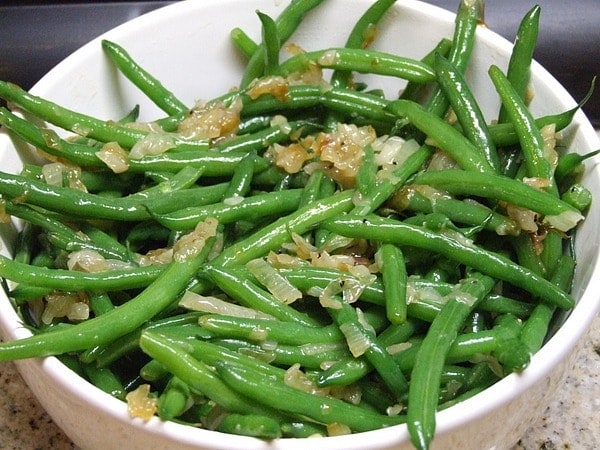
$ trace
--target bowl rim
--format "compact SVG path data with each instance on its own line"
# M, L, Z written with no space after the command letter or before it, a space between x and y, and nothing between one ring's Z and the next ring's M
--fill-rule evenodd
M600 287L600 262L595 258L587 286L566 321L533 357L530 366L521 373L512 373L479 394L437 414L437 433L442 433L462 426L477 416L485 415L500 406L519 396L542 378L569 353L587 330L593 319L600 310L600 300L595 293ZM203 439L215 435L214 431L198 429L172 422L165 422L155 416L147 422L130 418L125 403L104 392L72 371L54 356L34 360L35 364L55 380L66 393L86 399L108 414L135 427L141 427L150 433L161 433L179 443L211 445ZM238 0L206 0L199 2L186 0L164 6L135 18L112 29L92 40L60 62L32 87L31 93L42 94L50 85L52 79L64 72L93 46L97 47L102 38L118 39L120 35L129 33L131 26L163 20L167 17L176 16L189 8L201 8L213 4L234 3ZM220 443L213 448L240 449L244 448L285 449L295 448L294 440L304 443L304 439L285 438L275 445L251 438L215 432L219 434ZM416 11L420 14L431 15L440 20L454 21L455 13L419 0L406 0L395 7ZM409 440L406 425L398 425L387 429L375 430L359 434L369 436L369 441L389 444L390 440L388 430L394 428L394 442ZM0 316L0 324L9 338L14 339L30 335L29 331L16 325L19 318L14 310L12 316L4 312ZM538 63L534 61L531 73L551 85L560 96L568 99L572 107L576 103L559 82ZM574 119L585 140L600 148L600 140L582 111L578 111ZM361 444L350 436L326 437L327 448L359 449ZM479 27L478 39L492 41L505 50L512 47L512 43L491 30ZM588 169L600 179L600 170L595 166ZM1 303L11 305L4 293L0 293Z

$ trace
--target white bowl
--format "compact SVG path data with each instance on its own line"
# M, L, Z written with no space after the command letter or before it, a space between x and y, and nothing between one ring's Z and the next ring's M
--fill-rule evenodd
M558 331L533 358L530 365L523 373L510 375L480 394L438 414L436 435L432 449L509 449L542 412L574 361L578 342L600 308L598 293L600 274L598 258L600 207L595 202L584 224L580 227L576 241L578 262L573 291L577 304ZM54 420L80 448L177 449L234 449L289 450L310 447L314 449L411 449L406 426L399 426L354 435L310 440L287 439L271 442L202 430L154 419L147 422L130 419L124 403L109 396L71 372L55 358L19 361L17 365L31 389ZM142 16L114 29L102 36L123 45L143 67L156 76L180 98L191 106L197 99L209 99L237 85L244 62L230 44L228 32L238 25L256 37L260 36L259 25L254 12L259 9L273 16L283 9L282 2L271 0L205 0L180 2ZM102 52L99 37L71 55L46 75L31 91L67 107L102 118L120 117L134 104L141 104L142 119L151 119L161 115L154 106L115 71ZM454 14L415 0L405 0L397 3L380 26L375 48L420 58L443 37L452 37ZM329 0L308 16L293 40L308 50L318 38L317 48L343 45L347 32L371 1L355 0L350 8L346 0ZM485 28L478 31L472 63L467 72L472 87L488 118L493 118L499 107L497 96L487 76L487 68L494 63L505 69L512 44ZM530 107L535 115L554 113L573 107L575 102L560 84L538 64L533 64L532 73L536 95ZM583 113L579 112L565 134L565 140L573 150L582 153L600 147L597 135ZM4 293L0 292L0 324L5 340L28 336ZM17 172L22 164L6 134L0 134L0 164L5 171ZM0 233L3 254L9 254L16 235L14 226L1 226ZM600 172L590 163L583 183L594 192L600 194ZM396 81L385 80L383 86L390 94L398 91ZM334 18L329 26L318 26L328 18Z

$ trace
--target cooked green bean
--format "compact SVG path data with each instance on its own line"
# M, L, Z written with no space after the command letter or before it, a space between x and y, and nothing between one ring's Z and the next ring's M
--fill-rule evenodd
M356 22L348 36L345 45L346 48L367 48L373 39L373 34L378 23L388 10L392 7L396 0L376 0L361 16ZM331 77L330 84L335 87L339 86L348 87L352 73L348 71L335 70Z
M429 112L417 103L406 100L396 100L388 105L387 110L396 116L406 118L413 125L423 132L430 138L435 141L435 144L447 152L460 164L462 168L469 171L487 173L493 172L493 169L485 155L461 133L442 119Z
M120 125L113 121L100 119L70 110L34 95L30 94L14 84L0 81L0 97L55 125L83 136L105 142L116 142L124 148L131 148L139 141L146 137L147 133ZM208 145L207 141L201 140L178 139L173 144L190 149L206 149Z
M484 5L482 0L460 0L458 9L455 20L455 24L452 42L447 58L459 71L463 72L466 68L471 56L474 46L476 29L483 19L483 13ZM442 117L446 114L449 103L443 94L442 90L438 88L433 93L427 103L427 110L437 117Z
M311 10L318 6L324 0L292 0L285 8L275 20L276 29L281 45L286 42L300 24L304 16ZM266 49L263 45L259 45L251 57L244 71L240 85L241 88L245 88L255 79L264 75Z
M189 108L162 85L162 83L139 65L129 54L126 50L116 43L105 39L102 42L102 47L111 60L122 73L143 92L160 108L168 114L175 114L187 112Z
M420 61L374 50L339 47L298 54L281 63L278 71L284 75L305 70L312 64L325 68L362 73L372 73L381 75L392 76L412 81L424 83L432 81L436 78L433 69Z
M349 349L355 357L363 354L366 358L373 366L388 388L399 401L404 398L408 389L408 384L405 377L396 364L391 356L377 338L374 331L370 329L361 322L357 310L344 299L337 298L333 300L338 304L328 308L328 312L332 317L347 341Z
M465 244L455 237L448 233L433 232L422 227L408 225L396 220L383 218L374 215L367 218L344 218L329 220L322 225L326 228L343 236L354 237L366 235L378 241L431 249L447 257L462 263L469 267L476 267L481 271L486 274L519 286L538 296L548 303L554 304L562 308L569 308L573 306L574 302L570 295L560 289L556 288L553 284L531 271L520 266L498 253L488 251L471 243Z
M401 249L394 245L390 244L383 244L378 251L380 256L380 267L384 288L386 311L387 316L390 322L396 324L401 324L406 320L407 314L407 272L404 257Z
M510 83L502 71L496 66L491 66L488 72L501 99L507 114L513 124L518 135L527 169L528 176L541 178L553 183L552 173L553 169L551 162L545 157L543 139L540 132L535 123L534 119L521 98L518 97ZM551 187L557 188L551 183Z
M434 66L437 76L437 80L458 119L463 133L479 150L486 158L490 166L497 171L499 167L498 156L495 145L482 112L469 87L461 72L450 62L438 54Z
M476 305L493 287L495 282L492 278L473 273L450 298L427 332L417 356L414 367L411 373L411 384L409 389L407 421L412 443L419 449L427 449L433 437L435 428L435 413L438 400L438 390L442 370L446 355L460 328L469 313Z
M240 365L234 365L229 362L218 362L216 370L229 386L244 395L272 408L282 411L308 417L318 422L326 424L337 423L344 424L358 431L365 431L398 424L403 422L403 418L399 416L386 416L352 405L341 400L330 397L316 396L289 386L248 370Z
M553 222L557 219L555 223L556 228L566 231L575 226L582 217L577 209L565 202L559 200L552 194L532 187L520 181L499 175L478 173L450 169L442 171L428 171L417 174L412 180L415 184L430 185L450 192L454 194L470 194L502 201L534 211L546 217L546 221Z
M530 79L530 69L537 40L539 28L539 18L541 9L538 5L534 5L522 19L517 32L508 65L507 72L507 78L517 94L521 99L526 100L526 94ZM509 122L505 107L502 104L498 118L499 123Z
M86 320L72 327L54 332L50 335L36 335L15 341L0 343L0 361L54 355L83 349L109 342L137 328L143 323L173 303L174 299L189 282L204 262L212 246L210 239L199 253L181 262L174 262L167 267L155 281L133 299L110 311L97 317Z

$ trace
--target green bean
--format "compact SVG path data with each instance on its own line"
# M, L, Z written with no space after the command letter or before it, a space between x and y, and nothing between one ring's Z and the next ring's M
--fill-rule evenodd
M533 353L540 349L548 331L549 326L555 310L552 306L541 303L535 306L528 319L524 324L521 335L521 339L528 349ZM551 281L561 288L567 290L570 288L576 263L574 259L567 255L563 255L557 263L554 273L552 274Z
M374 331L369 329L361 323L357 310L346 301L340 298L333 299L339 306L327 307L328 311L347 341L349 349L355 357L364 355L373 366L386 385L399 401L404 398L408 389L408 384L403 374L393 360L391 356L379 341Z
M295 421L281 424L281 428L283 433L285 437L300 438L308 438L318 436L327 436L325 427L310 421L299 421Z
M407 274L403 251L396 246L391 244L383 244L378 251L380 256L380 270L382 274L384 289L386 312L387 316L391 323L396 324L401 324L406 320L407 310Z
M253 437L270 440L282 437L282 430L279 422L270 417L256 414L226 414L219 422L216 428L217 431L234 434Z
M8 360L55 355L72 351L84 350L90 347L107 343L136 329L143 323L160 312L172 303L174 298L189 282L204 262L212 246L212 240L209 240L200 253L180 262L176 261L170 264L155 281L133 299L106 313L94 318L89 319L69 328L55 332L50 335L36 335L15 341L0 343L0 360L4 361Z
M115 42L103 39L101 43L103 49L115 65L120 71L126 77L160 108L168 114L186 113L190 109L171 92L164 87L161 82L144 69L130 56L128 52Z
M464 72L470 59L474 45L476 31L477 27L483 19L483 1L479 0L472 1L464 0L460 0L460 2L456 16L451 48L450 48L447 59L461 72ZM429 112L438 117L445 116L449 103L442 90L438 88L434 91L429 100L426 107Z
M508 338L518 337L508 333L506 329L497 326L492 329L482 331L475 333L466 333L458 335L449 348L446 358L446 364L460 364L475 359L479 355L490 355L497 351ZM347 358L334 363L327 369L320 372L317 382L320 387L351 384L358 381L372 370L366 361ZM399 339L389 339L381 337L385 344L390 350L395 361L403 372L409 375L414 367L416 356L422 344L422 337L410 339L416 329L413 324L412 332L408 327ZM394 344L399 344L406 347L400 351L393 352Z
M536 46L539 27L539 18L541 9L538 5L534 5L522 19L517 32L507 70L507 78L517 94L521 99L526 100L526 92L529 84L530 76L530 68L533 57L533 53ZM498 123L508 122L509 120L505 107L502 104L498 118Z
M446 58L452 46L452 40L443 37L434 48L421 59L422 62L432 67L434 66L435 59L438 54ZM402 99L415 101L421 103L421 98L428 85L421 83L417 83L409 81L400 94L399 98Z
M52 186L40 181L30 180L24 177L5 173L0 173L0 193L12 199L24 197L28 203L66 214L75 217L83 217L128 220L138 220L150 217L147 211L140 205L136 205L132 202L127 203L120 199L103 198L97 195L58 186Z
M203 174L205 168L199 167L186 166L174 174L170 174L166 179L153 186L143 189L141 189L128 197L131 198L143 198L145 199L150 198L156 195L161 195L180 190L189 188L195 185L195 184Z
M232 41L237 48L249 59L258 48L258 44L251 39L240 27L236 27L231 30L230 35Z
M530 236L527 234L521 234L512 241L518 263L541 276L546 277L547 273L546 268L541 258L539 253L535 247Z
M561 200L567 203L580 211L586 211L590 207L592 200L592 193L586 187L579 183L575 183L561 195Z
M249 401L231 389L224 383L217 376L207 365L195 359L182 347L174 345L167 340L154 333L145 331L140 336L140 347L147 354L165 366L170 372L188 385L193 392L205 395L229 411L241 413L265 413L264 409Z
M351 357L349 352L345 343L309 343L298 345L289 345L278 342L274 348L265 348L259 344L253 343L239 339L224 338L220 339L213 339L212 342L218 345L245 355L248 355L262 360L269 361L271 364L283 366L291 366L299 363L302 367L312 369L320 369L322 365L329 362Z
M345 45L346 48L367 48L371 42L375 27L388 10L392 7L396 0L376 0L365 11L357 21L348 36ZM352 72L336 70L331 77L330 84L335 87L348 87Z
M167 368L155 359L152 359L149 361L140 368L140 374L141 378L147 381L152 382L156 382L161 381L171 376L171 375Z
M523 343L519 337L522 327L522 323L519 318L506 313L496 318L496 327L506 328L505 334L500 345L491 353L503 367L503 374L507 374L515 371L520 372L529 364L531 356L530 350Z
M97 316L101 315L111 310L115 307L109 295L105 292L91 292L88 296L88 300L91 312L92 311L96 317Z
M119 242L117 238L98 228L88 223L82 223L79 228L81 232L91 240L98 249L103 249L103 251L99 251L100 254L107 253L105 254L117 256L122 261L136 262L136 258L127 247Z
M426 145L423 145L408 157L405 162L392 172L392 176L378 183L375 189L370 190L370 196L367 201L360 205L356 205L352 213L358 215L363 215L374 212L378 208L385 203L398 187L402 186L411 176L421 169L432 153L432 148Z
M87 145L71 142L61 139L55 131L48 129L40 129L30 122L19 117L12 113L4 107L0 107L0 123L24 140L52 155L62 157L80 165L100 166L101 162L95 154L96 149Z
M531 312L534 306L530 303L517 300L497 294L490 294L479 303L478 308L483 311L501 314L512 314L519 317L527 317Z
M191 166L200 167L204 169L203 175L207 177L212 176L229 176L232 174L239 163L247 154L247 152L234 152L220 153L212 151L194 150L192 151L182 151L171 153L167 152L160 155L152 156L146 156L140 160L129 159L129 171L135 173L145 172L155 170L161 170L171 172L176 172L187 166ZM265 170L269 164L263 159L258 157L254 159L255 165L255 171Z
M281 45L288 40L299 25L306 13L318 6L324 0L292 0L285 8L275 20L276 28ZM245 88L255 79L264 74L265 54L266 48L260 44L250 59L244 71L240 85L241 88Z
M523 154L528 176L533 177L537 177L548 180L553 183L553 169L550 162L546 158L544 154L544 145L542 136L531 114L523 102L514 91L506 77L497 66L492 65L488 72L501 99L507 114L514 126L519 138Z
M390 102L375 95L355 91L350 89L334 88L324 91L321 85L299 85L297 86L289 86L284 100L265 95L253 100L246 96L242 96L244 107L242 111L242 117L265 114L298 110L304 108L318 108L325 107L353 118L362 116L374 122L381 122L393 125L395 118L382 109Z
M193 206L200 207L206 205L214 204L220 201L228 188L229 184L226 182L202 186L196 186L192 188L178 191L169 192L162 195L152 196L151 198L141 201L145 208L155 214L168 214L177 210ZM131 199L136 200L133 196Z
M246 196L250 190L251 186L252 178L254 174L254 155L249 154L241 160L239 165L233 173L227 189L222 198L223 200L231 198L242 197Z
M163 391L158 398L158 416L166 420L173 419L181 415L189 405L189 401L191 400L191 394L189 386L177 377L173 376L169 380Z
M213 217L223 224L227 224L242 220L257 220L272 215L279 215L295 211L299 206L303 192L300 188L282 191L265 193L244 197L232 202L229 201L202 206L183 208L167 214L153 214L154 219L164 226L172 230L186 230L191 229L200 221L209 217ZM153 213L153 206L149 203L148 210Z
M583 170L583 162L587 159L595 156L600 153L600 149L583 155L576 153L570 153L559 156L558 162L554 172L555 179L558 185L562 185L568 178L575 176Z
M231 337L256 341L274 341L286 345L299 345L309 343L321 344L343 342L343 336L334 325L318 327L295 322L253 318L239 318L232 316L209 314L202 316L199 320L200 325L206 330L224 337Z
M105 392L116 398L123 400L125 399L126 392L123 385L117 376L110 369L105 367L101 368L97 367L92 364L83 365L83 371L88 380L96 386Z
M262 24L262 47L264 50L264 57L265 61L264 66L264 76L274 75L279 69L280 40L278 34L277 26L274 20L269 16L257 10L257 14Z
M27 264L31 262L34 250L36 247L37 235L39 231L39 227L29 222L25 222L22 229L18 233L14 251L13 260L20 263ZM6 202L2 202L2 206L6 212L10 213L6 208Z
M495 232L500 235L517 235L521 232L517 224L511 219L472 199L461 200L442 195L428 196L421 193L418 185L416 186L406 186L394 194L386 203L400 213L407 209L420 213L441 213L452 221L475 226L482 225L486 229Z
M309 326L314 326L318 323L305 314L296 310L275 297L269 292L263 289L246 277L226 268L213 265L206 271L208 275L221 290L243 305L270 315L282 321L281 323L296 323ZM202 319L203 322L208 319Z
M28 93L16 85L0 81L0 97L23 108L30 113L59 127L90 138L105 142L116 142L124 148L131 148L146 136L147 132L137 130L120 125L115 122L102 120L97 118L70 110L50 101ZM207 141L197 140L180 140L174 143L183 147L197 149L206 149L208 145Z
M437 54L434 67L436 71L438 83L445 94L456 116L464 134L485 157L491 167L498 171L499 167L498 155L495 144L492 138L482 112L469 87L461 72L451 63L446 59Z
M106 272L87 273L63 269L51 269L43 267L37 267L15 261L0 255L0 272L1 276L19 283L24 283L42 287L67 291L88 290L120 290L124 289L146 287L158 278L165 271L165 267L158 266L134 267L127 269L113 270Z
M411 384L409 389L407 423L412 443L419 449L428 449L435 430L435 413L438 400L438 390L439 382L446 355L451 344L456 337L459 329L470 312L483 297L493 288L495 281L489 277L477 274L473 274L461 284L461 289L451 296L434 321L427 332L418 354L411 376Z
M483 154L461 133L442 119L429 112L417 103L407 100L397 100L392 102L388 105L387 110L396 116L405 118L413 125L428 136L435 141L436 145L451 155L463 169L474 172L489 173L493 172L493 168Z
M489 130L496 147L502 147L519 144L519 139L518 134L512 123L489 124ZM547 125L555 125L557 131L563 130L569 125L571 124L575 113L579 110L579 106L557 114L548 115L536 118L534 121L537 128L540 129Z
M374 240L434 250L448 258L471 267L476 267L485 274L516 285L539 297L544 301L562 308L569 308L573 306L574 302L570 295L556 287L547 280L531 271L518 265L502 255L479 247L471 243L466 244L449 233L433 232L422 227L408 225L396 220L383 218L375 216L368 216L368 218L342 218L329 220L322 225L326 228L341 235L349 237L368 236Z
M519 181L500 175L470 172L459 170L450 169L442 171L430 171L417 174L412 180L416 184L430 185L447 191L453 194L469 194L502 201L531 210L545 216L547 221L554 222L554 219L559 219L556 228L566 231L575 225L582 217L578 210L567 203L560 200L550 193L534 188Z
M376 180L378 168L375 159L374 151L371 145L366 145L363 150L364 153L362 162L357 174L355 183L358 191L364 198L368 198L371 196L371 192L376 190Z
M176 328L177 332L186 336L196 339L207 339L213 336L197 326L198 314L194 313L177 315L161 319L153 320L143 326L124 335L105 345L99 345L85 351L80 354L80 360L88 363L95 362L97 366L102 367L110 366L122 357L139 349L139 338L143 330L153 331L160 330L161 334L173 333Z
M320 423L328 424L335 423L345 424L354 431L366 431L402 423L403 419L399 417L384 416L350 404L336 398L316 396L252 372L241 366L223 362L218 362L217 367L217 372L227 384L241 394L269 407L288 413L308 417Z
M279 72L284 75L307 70L310 65L315 65L325 68L363 73L370 73L396 77L416 82L426 83L435 80L435 75L433 69L420 61L375 50L337 47L298 54L282 62L279 68Z
M275 221L262 229L226 248L210 264L214 266L229 266L237 264L243 264L267 253L271 250L277 250L283 243L288 241L291 232L303 234L324 220L334 217L349 210L353 205L352 201L353 191L346 191L325 199L319 200Z

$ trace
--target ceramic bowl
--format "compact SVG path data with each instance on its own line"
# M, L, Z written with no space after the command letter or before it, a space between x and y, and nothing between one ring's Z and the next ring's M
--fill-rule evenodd
M175 3L142 16L112 30L81 48L49 72L31 91L73 109L102 118L121 117L135 104L141 104L142 120L158 117L160 113L113 68L102 51L99 38L108 38L124 46L138 62L188 104L223 93L238 84L244 61L230 43L229 31L238 25L258 39L261 31L254 11L259 9L273 16L278 14L285 2L270 0L204 0ZM19 362L18 367L31 389L54 420L77 445L86 449L126 448L137 449L289 450L310 448L314 449L375 450L411 448L406 427L398 426L354 435L306 440L286 439L270 442L193 428L155 418L147 422L130 418L124 403L104 393L70 371L54 357ZM578 306L563 317L564 323L533 358L530 365L523 373L510 375L478 395L439 413L433 448L472 450L510 448L541 414L573 363L578 343L599 308L600 269L598 259L600 204L595 202L576 239L578 264L573 291ZM429 51L442 37L452 37L455 14L415 0L405 0L396 4L380 25L375 48L419 58ZM292 40L306 49L343 45L348 31L360 14L371 2L367 0L354 0L351 5L345 0L329 0L309 15ZM497 113L499 105L496 93L486 74L491 63L506 68L512 44L490 30L481 27L467 75L486 116L492 118ZM540 65L534 63L531 75L536 95L530 107L535 116L554 113L573 107L575 102L562 86ZM564 140L573 151L583 153L600 147L597 135L583 113L578 112L573 123L564 133ZM17 339L28 335L4 293L0 291L0 325L4 339ZM6 134L0 134L0 165L4 171L18 172L23 161ZM0 229L2 252L9 255L16 236L15 225L3 225ZM584 180L586 186L600 196L600 173L590 160ZM398 93L398 82L379 78L377 83L391 94Z

